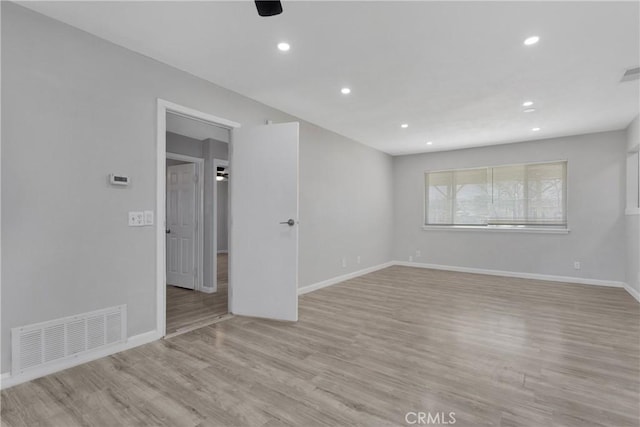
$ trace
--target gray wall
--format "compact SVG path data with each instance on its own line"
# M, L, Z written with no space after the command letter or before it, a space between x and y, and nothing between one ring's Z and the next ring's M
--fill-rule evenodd
M611 132L437 153L394 157L394 196L395 214L394 259L405 261L419 249L422 255L414 261L425 263L496 270L619 281L625 282L625 247L624 188L626 155L624 131ZM568 204L569 234L541 234L506 232L447 230L423 230L424 171L444 169L477 167L507 164L559 160L568 159ZM582 270L573 270L574 259L581 262Z
M228 181L222 181L216 183L218 192L217 209L217 251L227 251L228 249Z
M198 158L204 159L204 155L203 155L205 143L196 139L166 131L166 151L170 153L180 154Z
M306 128L306 138L323 142L319 144L302 144L300 148L300 256L304 258L300 265L301 285L308 285L333 277L390 261L391 254L393 210L392 157L359 144L347 144L343 138L335 134L328 134L318 127ZM341 261L344 256L348 266L343 269ZM356 264L357 256L361 256L361 265Z
M626 215L626 240L627 260L626 283L640 293L640 215ZM637 152L640 147L640 116L637 116L632 122L627 129L627 153ZM627 186L636 189L640 186L640 174L634 169L628 168L627 173L629 175L627 181ZM636 201L637 195L629 195L627 198L630 204ZM638 179L637 186L630 183L631 179ZM628 206L629 209L635 206Z
M156 99L161 98L249 126L263 124L267 118L280 123L298 119L183 72L13 4L2 1L2 288L1 325L2 345L1 372L10 370L10 328L124 303L128 304L128 336L155 330L156 297L155 256L155 227L127 227L127 211L156 208ZM307 285L390 260L392 221L391 157L301 120L300 127L300 286ZM110 187L106 179L109 172L129 173L133 184L125 188ZM341 268L340 256L348 256L348 268ZM358 254L363 258L360 266L353 261Z

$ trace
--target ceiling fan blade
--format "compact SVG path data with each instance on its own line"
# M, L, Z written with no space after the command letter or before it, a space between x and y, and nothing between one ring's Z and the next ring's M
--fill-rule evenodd
M282 13L283 9L280 0L274 1L263 1L255 0L256 7L260 16L273 16Z

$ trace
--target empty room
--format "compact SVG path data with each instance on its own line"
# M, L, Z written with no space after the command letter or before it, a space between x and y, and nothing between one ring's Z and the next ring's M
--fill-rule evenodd
M636 1L239 1L1 1L0 418L2 426L454 426L640 426L640 2Z

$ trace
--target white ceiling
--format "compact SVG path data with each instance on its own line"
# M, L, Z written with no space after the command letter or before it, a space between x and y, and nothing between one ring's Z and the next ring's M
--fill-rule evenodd
M86 2L25 2L20 4L324 127L391 154L401 154L513 142L624 128L639 111L639 81L618 83L626 69L640 65L639 2L595 2L283 2L283 15L260 19L252 2ZM537 112L523 114L521 104L526 100L534 100ZM525 48L522 42L529 35L540 35L539 44ZM279 41L289 41L292 50L284 54L275 48ZM346 97L340 93L341 86L349 86L353 92ZM401 129L399 124L407 122L410 127ZM540 132L532 132L531 127L541 127Z

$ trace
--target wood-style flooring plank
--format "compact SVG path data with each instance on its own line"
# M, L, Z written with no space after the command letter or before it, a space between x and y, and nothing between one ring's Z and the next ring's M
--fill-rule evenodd
M406 412L455 413L456 426L640 426L640 305L622 289L399 267L392 267L301 296L297 324L237 317L167 339L158 341L2 391L2 426L200 426L403 426Z
M172 334L191 327L210 321L228 313L228 255L220 252L217 256L217 291L211 294L168 285L166 291L166 334Z

